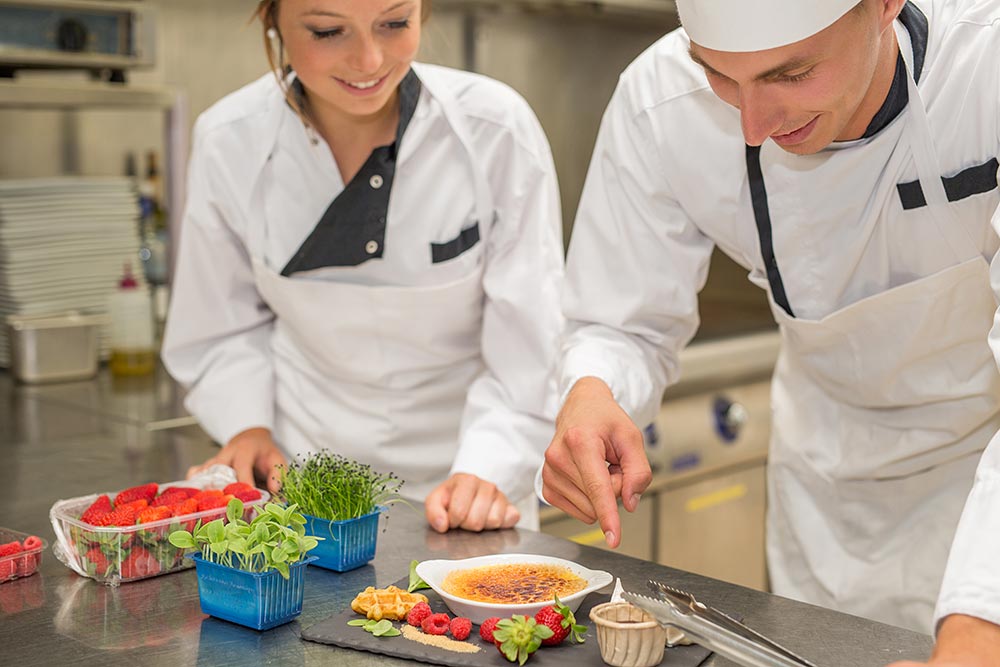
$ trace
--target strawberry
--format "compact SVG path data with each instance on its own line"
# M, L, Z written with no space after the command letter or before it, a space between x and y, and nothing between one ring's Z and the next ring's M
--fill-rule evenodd
M99 518L113 510L109 496L105 494L98 497L83 513L80 517L80 521L85 523L92 524Z
M427 602L419 602L411 608L407 615L406 622L415 627L421 627L422 621L432 615L432 610Z
M161 506L159 507L153 506L141 510L138 515L138 523L142 524L157 521L171 517L173 513L170 508Z
M189 498L201 492L201 489L193 487L170 486L163 490L164 493L184 493L186 498Z
M137 515L137 509L132 506L126 505L116 509L97 520L95 525L100 526L130 526L135 524Z
M115 507L132 502L136 500L143 499L150 503L156 495L158 490L158 484L153 483L142 485L126 489L117 494L114 500Z
M196 500L200 503L203 499L211 497L220 497L224 495L223 490L215 489L209 489L200 491L192 496L190 497Z
M448 631L450 624L450 617L445 613L436 613L424 618L421 623L421 628L425 633L433 635L443 635Z
M538 624L548 627L553 632L552 636L542 641L542 645L549 646L558 645L570 635L574 643L583 643L587 627L577 624L573 612L555 596L553 605L546 606L536 613L535 619Z
M123 579L132 579L150 576L158 574L162 567L153 554L149 553L143 546L136 546L131 550L127 559L122 563L120 572Z
M221 508L225 508L233 497L230 495L222 495L218 496L206 496L198 501L198 512Z
M226 486L223 490L223 494L231 494L235 496L239 490L240 491L255 490L253 486L244 482L235 482Z
M472 624L470 618L460 617L456 617L451 620L449 630L454 639L459 640L466 640L471 633Z
M171 507L174 517L189 515L198 511L198 503L193 497ZM192 533L197 525L197 520L189 520L182 523L182 529Z
M149 506L149 501L143 498L124 504L118 505L116 509L126 508L133 508L137 514Z
M483 622L480 626L479 633L481 638L486 642L492 644L494 643L494 636L493 634L498 622L502 619L498 617L490 617L483 621Z
M552 630L545 626L537 624L534 618L521 615L514 615L510 618L499 621L493 633L494 642L501 654L510 662L518 662L521 666L539 648L544 640L552 636Z
M188 498L188 499L172 506L173 516L180 516L188 514L192 514L198 511L198 501L193 498Z
M185 500L188 498L188 493L171 489L166 491L154 499L150 504L151 507L156 507L169 506Z
M247 503L261 499L262 497L261 493L256 489L251 488L246 490L238 490L233 495L245 503Z
M94 547L85 554L83 564L88 573L92 576L103 577L110 571L111 565L104 553L99 547Z

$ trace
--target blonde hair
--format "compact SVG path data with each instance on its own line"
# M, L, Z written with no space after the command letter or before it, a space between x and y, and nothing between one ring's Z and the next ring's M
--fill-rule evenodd
M259 0L257 8L251 18L260 20L262 27L265 52L271 69L277 79L280 86L289 105L300 117L307 126L311 125L307 112L302 105L302 101L287 83L284 52L277 24L277 15L279 0ZM421 21L424 22L430 17L432 0L422 0L421 13Z

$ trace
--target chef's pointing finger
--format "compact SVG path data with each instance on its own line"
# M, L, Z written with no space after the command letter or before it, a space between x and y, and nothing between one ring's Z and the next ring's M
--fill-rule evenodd
M587 496L595 511L606 541L609 547L616 548L620 542L620 520L616 498L614 493L606 459L604 444L599 437L593 434L588 435L579 429L572 428L567 430L564 436L581 478L582 490Z

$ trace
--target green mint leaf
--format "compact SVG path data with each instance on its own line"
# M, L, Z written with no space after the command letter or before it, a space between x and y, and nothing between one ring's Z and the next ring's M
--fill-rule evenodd
M389 631L393 629L392 623L388 620L382 619L374 626L372 630L372 634L377 637L382 636Z
M413 592L417 590L426 589L431 587L416 573L416 568L419 563L417 560L412 560L409 566L409 579L408 592Z

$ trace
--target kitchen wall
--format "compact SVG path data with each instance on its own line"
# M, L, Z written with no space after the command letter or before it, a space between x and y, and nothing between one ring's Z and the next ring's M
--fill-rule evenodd
M549 14L527 14L517 11L487 11L477 14L477 70L511 84L531 102L551 141L562 185L565 219L571 220L576 207L600 118L621 70L642 50L672 26ZM158 34L156 66L150 70L135 71L129 76L137 84L164 84L186 91L190 103L189 124L218 98L266 72L259 25L246 25L255 3L251 0L147 0L144 4L156 10ZM39 177L59 173L64 162L64 139L75 137L76 157L81 175L107 175L123 173L125 152L156 150L162 155L163 118L158 112L83 111L75 112L0 110L0 178ZM425 61L459 67L464 65L462 12L447 7L437 9L426 27L421 58ZM27 73L22 77L68 77L64 74Z

